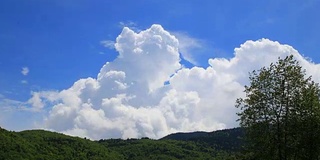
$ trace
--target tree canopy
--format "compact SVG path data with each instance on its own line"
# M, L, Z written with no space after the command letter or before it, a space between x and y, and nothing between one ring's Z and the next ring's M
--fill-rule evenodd
M269 67L264 67L259 70L251 72L249 77L250 81L250 85L245 87L246 97L237 99L236 103L236 107L240 109L239 116L240 125L246 129L246 138L248 142L247 150L252 155L252 159L284 160L299 159L319 159L320 147L320 137L318 134L320 130L320 90L318 84L312 81L311 77L307 77L305 72L292 55L282 59L280 57L276 63L271 63Z

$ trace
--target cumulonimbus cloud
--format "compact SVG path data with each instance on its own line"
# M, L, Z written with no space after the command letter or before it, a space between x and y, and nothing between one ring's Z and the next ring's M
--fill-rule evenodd
M293 47L266 39L254 41L249 40L234 50L234 57L230 59L220 58L208 59L209 67L205 68L197 67L185 68L180 64L179 51L179 40L164 29L159 25L153 25L148 29L137 33L126 27L116 39L115 48L120 54L113 62L107 62L101 69L97 77L81 79L75 82L70 88L57 92L47 91L33 92L33 97L28 101L38 109L50 107L48 114L43 122L43 127L49 129L73 135L89 137L94 139L107 138L115 138L144 137L159 138L173 132L202 130L208 131L237 126L236 117L237 110L234 106L236 98L243 96L243 86L248 83L248 72L266 66L282 57L293 54L303 67L307 69L307 73L313 76L315 81L320 82L320 65L308 61L296 51Z

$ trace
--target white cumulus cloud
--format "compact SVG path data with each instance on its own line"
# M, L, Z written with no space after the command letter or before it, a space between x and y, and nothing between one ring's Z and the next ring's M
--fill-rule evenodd
M236 98L243 96L243 86L248 83L248 72L268 65L279 57L293 54L303 67L307 69L307 73L313 76L315 81L320 82L320 65L309 62L292 47L288 45L284 45L267 39L262 39L255 41L247 41L234 51L234 57L230 59L214 58L208 60L209 67L205 68L200 67L184 68L180 65L179 51L179 39L169 33L159 25L152 25L150 28L137 33L125 26L115 42L115 49L119 52L119 56L112 62L106 62L97 76L78 80L71 87L61 91L51 91L33 92L33 97L28 101L38 110L47 106L52 106L43 122L45 128L73 135L90 137L94 139L107 138L149 137L158 138L177 131L192 131L199 130L210 131L237 126L236 117L237 110L234 106Z

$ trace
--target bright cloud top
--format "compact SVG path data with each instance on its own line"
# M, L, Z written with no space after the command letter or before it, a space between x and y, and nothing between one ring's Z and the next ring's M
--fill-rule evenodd
M320 83L320 65L308 61L289 45L285 45L266 39L246 42L234 50L234 57L230 59L216 58L208 60L210 66L206 68L196 67L184 69L180 63L179 48L179 40L164 29L159 25L153 25L148 29L137 33L125 26L114 45L119 55L114 61L105 63L96 78L79 79L70 88L57 92L48 91L32 92L33 97L28 102L38 110L48 106L52 106L43 123L45 128L73 135L84 136L95 139L106 138L113 138L144 137L159 138L173 132L202 130L209 131L237 126L236 119L236 110L234 106L236 98L243 96L243 86L248 83L248 72L268 65L279 57L283 57L292 54L307 69L307 73L313 75L314 80Z
M27 67L23 67L21 71L21 75L22 74L25 76L27 76L29 72L29 68Z

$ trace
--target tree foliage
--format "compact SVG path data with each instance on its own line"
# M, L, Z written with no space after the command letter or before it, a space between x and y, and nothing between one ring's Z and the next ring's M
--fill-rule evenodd
M271 63L269 67L264 67L257 71L252 72L249 77L250 81L250 85L245 87L246 97L237 99L235 107L240 108L239 117L240 125L246 129L246 137L249 143L247 149L251 154L253 159L283 160L300 159L319 159L319 154L320 138L318 135L320 127L320 99L320 90L318 84L312 81L310 77L306 77L305 72L292 55L283 59L279 59L277 63Z

